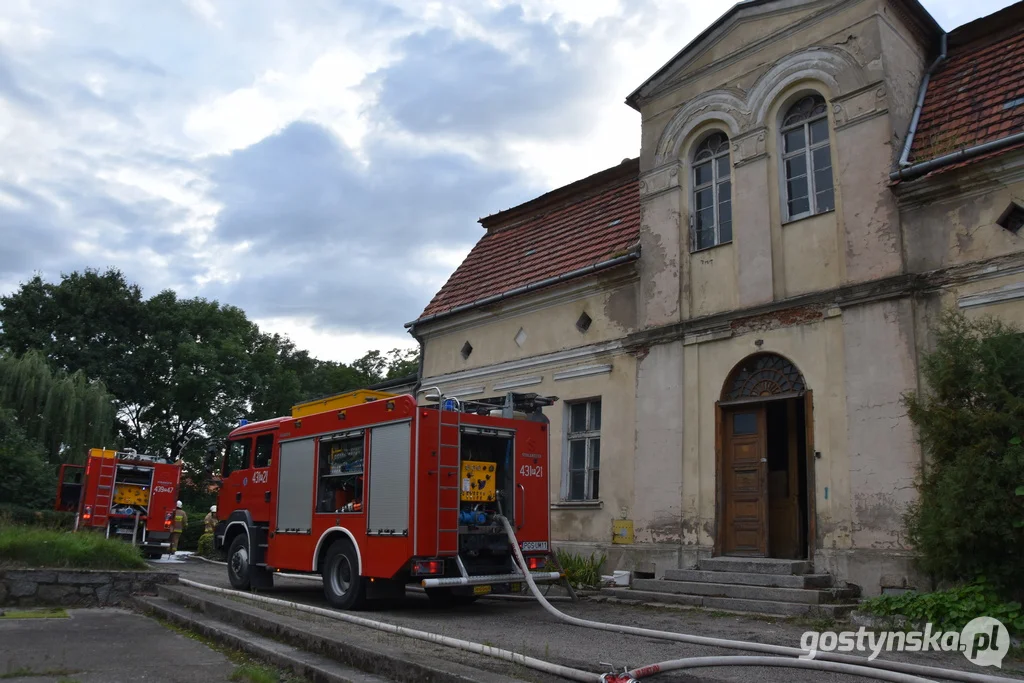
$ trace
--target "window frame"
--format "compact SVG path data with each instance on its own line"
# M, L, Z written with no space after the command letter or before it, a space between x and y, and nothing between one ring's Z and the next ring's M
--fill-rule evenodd
M694 146L690 161L689 175L690 193L690 210L689 214L690 230L690 254L732 243L734 236L732 216L732 180L731 141L728 134L721 130L713 130L701 137L699 142ZM713 230L715 239L711 245L703 246L698 245L698 221L697 194L708 189L712 189L712 204L714 220ZM729 186L730 231L728 240L723 240L721 234L721 211L722 205L721 188L726 182ZM724 140L724 145L716 152L709 149L711 156L698 162L698 156L703 152L702 147L716 136L721 136ZM707 164L711 166L711 181L698 185L696 175L698 168ZM724 178L720 177L719 163L722 158L727 160L728 175Z
M835 184L835 176L832 155L831 125L828 113L828 100L818 91L810 91L793 98L781 113L779 120L779 145L781 204L785 223L791 222L834 211L836 207ZM807 189L808 210L798 214L790 214L789 177L787 171L787 161L800 157L804 158ZM814 165L814 152L827 147L828 152L829 168L831 179L832 207L822 210L818 205L817 170ZM819 100L822 111L817 114L813 113L817 103L811 108L811 113L795 123L785 124L796 108L808 99ZM786 152L786 134L796 130L803 130L804 144L800 150L793 152ZM826 136L823 141L811 143L811 126L820 121L825 121Z
M600 455L601 429L603 422L603 409L601 397L600 396L566 402L563 459L563 481L561 502L573 504L600 502ZM586 414L585 419L586 429L576 432L572 431L572 416L573 406L586 405ZM573 442L583 442L585 463L582 470L572 468L572 446ZM572 474L580 471L584 472L584 485L583 498L572 498ZM599 423L595 429L593 406L598 406ZM597 467L594 466L594 443L597 443ZM594 495L595 473L597 482L597 495Z
M268 433L258 434L255 437L251 456L252 466L255 470L272 467L275 442L273 431ZM265 444L268 439L270 444L266 464L260 464L260 450L261 442Z
M253 446L253 438L250 434L238 439L229 440L225 448L225 454L222 469L222 477L225 478L236 472L248 470L252 468ZM233 444L246 443L246 453L244 466L232 469L228 469L231 462L231 451Z

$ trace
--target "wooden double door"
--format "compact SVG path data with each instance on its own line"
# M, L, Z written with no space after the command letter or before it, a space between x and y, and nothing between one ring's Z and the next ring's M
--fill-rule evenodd
M809 557L810 528L813 523L811 492L813 451L809 442L809 399L800 397L724 407L719 408L718 491L718 537L716 541L718 554L793 559Z

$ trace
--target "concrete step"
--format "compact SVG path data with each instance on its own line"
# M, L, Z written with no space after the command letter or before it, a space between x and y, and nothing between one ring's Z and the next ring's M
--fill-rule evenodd
M792 588L830 588L833 584L833 578L827 574L808 574L792 575L693 570L687 569L670 569L665 572L664 580L715 583L728 583L746 585Z
M812 604L820 604L833 603L856 597L851 589L824 589L784 588L723 583L711 583L655 579L638 579L633 581L633 586L636 590L704 596L721 597L748 600L762 600Z
M714 571L763 574L782 575L799 575L809 573L811 569L811 563L806 561L788 560L769 558L724 557L706 558L699 561L699 570Z
M158 589L159 598L203 616L269 639L326 657L344 666L380 676L398 683L477 683L522 683L517 679L488 669L484 666L470 666L431 654L415 640L394 636L398 641L383 639L380 632L361 626L299 613L281 613L267 610L246 602L183 586L163 586Z
M856 608L857 604L814 604L767 600L753 600L723 597L678 594L620 588L601 590L602 595L626 603L667 604L732 612L784 617L802 616L840 619L845 617Z
M319 655L303 651L267 638L260 637L248 631L191 611L164 598L145 596L136 596L135 601L139 607L148 612L203 636L247 653L283 669L292 671L308 680L314 680L326 683L391 683L389 679L345 666Z

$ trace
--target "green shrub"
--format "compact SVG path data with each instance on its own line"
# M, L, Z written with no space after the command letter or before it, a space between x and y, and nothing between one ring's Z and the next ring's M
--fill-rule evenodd
M203 533L198 540L196 553L201 556L210 559L220 559L216 556L218 555L214 548L214 535L211 533Z
M179 539L178 550L187 551L197 551L199 546L199 541L204 532L204 525L203 520L206 513L192 510L186 510L188 523L181 535Z
M4 503L34 509L52 508L56 493L56 469L45 461L42 446L27 437L25 432L16 421L13 411L0 409L0 498Z
M596 556L592 554L589 558L577 553L570 553L560 548L556 552L557 560L569 583L575 588L591 588L598 587L601 581L601 569L607 557L603 554Z
M137 547L123 541L106 538L99 533L84 531L76 533L16 525L0 525L0 556L3 562L34 567L46 567L100 569L146 569L147 565Z
M0 506L0 524L5 526L13 524L28 526L36 526L53 529L71 530L74 525L75 513L51 510L35 510L11 504L3 503Z
M1020 581L1024 527L1013 523L1024 518L1024 498L1015 494L1024 478L1024 449L1020 437L1024 432L1024 335L1011 326L992 319L969 320L956 313L947 313L936 330L936 348L922 359L922 370L928 386L927 394L908 394L906 399L909 415L917 427L928 461L918 480L919 500L908 510L907 529L921 568L936 580L967 583L982 575L1005 597L1024 600L1024 586Z
M982 578L972 583L946 590L929 593L910 592L902 595L884 595L866 600L860 605L861 610L881 616L903 615L913 623L932 623L937 630L960 630L974 618L986 616L998 619L1006 626L1011 635L1024 635L1024 611L1020 602L1006 602L1001 599L995 588Z

